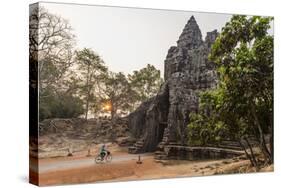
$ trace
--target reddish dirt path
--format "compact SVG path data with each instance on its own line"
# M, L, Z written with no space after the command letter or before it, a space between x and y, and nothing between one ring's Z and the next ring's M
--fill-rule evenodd
M117 181L140 180L148 179L171 178L181 177L202 176L207 175L222 174L239 173L242 168L248 172L253 172L249 167L249 160L226 159L222 160L202 161L179 161L169 160L160 163L154 160L153 154L146 154L142 156L142 164L137 164L138 155L134 155L119 151L113 152L113 159L111 163L95 164L94 157L84 157L85 153L82 155L76 155L72 157L64 157L41 159L39 161L39 185L43 186L50 185L72 184L81 183L87 183ZM31 171L31 177L37 177L34 168ZM266 171L273 171L273 167L265 170ZM32 164L35 161L31 161Z
M95 157L87 157L79 158L75 157L77 158L65 158L58 160L41 160L39 163L39 174L46 173L46 172L59 171L79 168L90 167L94 165L100 165L102 164L96 164L95 161ZM126 155L121 155L113 156L112 162L108 163L104 162L102 165L109 165L109 166L113 164L122 162L124 161L137 160L139 155L135 155L130 154ZM141 157L142 160L152 156L152 154L142 154ZM33 168L34 172L35 171L37 169Z

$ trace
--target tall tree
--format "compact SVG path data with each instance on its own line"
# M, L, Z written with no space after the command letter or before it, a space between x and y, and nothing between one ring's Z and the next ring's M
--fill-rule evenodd
M30 57L34 62L38 62L39 88L40 97L44 95L44 91L49 88L55 87L60 82L64 75L69 69L73 62L73 47L75 43L75 36L72 32L72 29L67 20L64 19L57 15L51 14L44 8L40 6L35 8L34 8L30 14L29 29L29 37Z
M128 77L130 83L132 88L136 93L137 94L137 98L136 103L138 104L147 99L157 94L163 81L163 80L160 75L160 70L158 70L152 65L148 64L146 67L139 70L134 71L133 74L129 74Z
M126 114L131 109L135 99L135 93L131 88L131 86L128 80L124 74L120 72L118 73L109 72L107 76L106 76L104 80L104 84L101 88L100 92L104 102L104 107L103 107L105 111L110 111L111 115L111 119L115 119L114 118L118 112L120 114L124 113Z
M71 73L70 69L73 64L73 48L75 44L75 37L69 24L68 21L57 15L52 14L42 6L33 6L30 12L29 29L29 53L31 72L31 85L37 85L37 81L39 80L38 87L39 85L39 119L42 120L46 118L62 118L78 117L83 110L83 107L80 99L76 96L74 92L69 92L69 86L73 85L71 77Z
M201 106L200 116L193 118L191 125L199 123L202 119L208 123L203 123L204 127L208 127L206 124L211 124L216 125L220 122L221 126L209 126L209 131L213 133L214 129L218 132L223 129L228 130L228 135L236 139L242 144L241 137L245 140L250 149L251 155L247 154L250 158L252 164L256 166L256 161L251 148L249 140L249 135L254 135L265 158L267 163L273 163L273 37L267 33L273 18L256 16L251 17L243 16L233 16L230 21L225 26L214 44L209 58L216 63L219 79L219 84L217 89L203 93L200 98ZM268 148L265 139L265 134L270 135L270 148ZM219 134L211 134L216 136Z
M79 72L78 76L80 81L80 94L85 102L85 119L89 118L88 117L89 108L96 103L93 102L97 101L96 92L99 84L106 74L107 72L107 68L104 63L103 61L98 54L96 54L93 50L86 48L82 49L84 50L78 51L77 50L76 54L77 69Z

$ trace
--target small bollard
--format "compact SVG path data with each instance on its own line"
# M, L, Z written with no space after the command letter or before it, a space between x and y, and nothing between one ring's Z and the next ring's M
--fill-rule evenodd
M141 158L140 154L138 157L138 161L135 163L139 164L142 164Z
M91 149L88 149L88 153L86 157L91 157Z
M68 155L66 156L70 157L73 156L72 149L68 148Z

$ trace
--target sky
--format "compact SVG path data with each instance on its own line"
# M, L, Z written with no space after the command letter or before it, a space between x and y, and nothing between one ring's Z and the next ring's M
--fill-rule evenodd
M200 28L204 39L207 32L217 29L219 31L232 16L228 14L206 13L196 12L180 11L145 9L131 8L109 7L82 5L51 3L41 3L50 13L55 14L69 21L69 24L73 27L73 32L76 36L77 46L78 49L87 48L91 48L102 57L109 69L115 72L123 72L127 74L131 73L144 67L148 64L151 64L161 71L162 77L164 70L164 61L168 51L171 46L175 46L178 39L186 23L193 14Z

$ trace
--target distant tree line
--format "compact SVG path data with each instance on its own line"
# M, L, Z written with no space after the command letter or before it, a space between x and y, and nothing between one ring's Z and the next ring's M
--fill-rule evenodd
M237 141L245 151L246 156L250 159L252 165L259 169L260 163L251 143L253 139L257 141L264 160L262 164L273 164L273 56L273 37L267 33L270 27L271 17L250 16L239 16L235 15L231 19L223 28L221 33L213 45L209 59L216 63L216 68L219 78L219 83L216 89L202 92L200 98L200 108L198 112L190 115L191 122L187 128L189 136L189 143L196 145L205 145L208 143L218 143L222 140L229 139ZM269 142L265 141L268 134Z
M87 119L90 114L109 113L113 119L116 115L126 114L134 109L143 101L155 95L163 81L158 70L152 65L148 64L147 66L128 75L121 72L116 73L109 70L102 58L93 49L85 48L78 51L75 47L76 36L73 34L73 30L68 21L57 15L51 14L44 7L34 8L30 15L30 22L29 26L30 30L29 42L30 50L30 63L37 63L37 67L36 72L39 76L38 82L39 92L39 116L40 120L48 118L72 118L82 116Z

